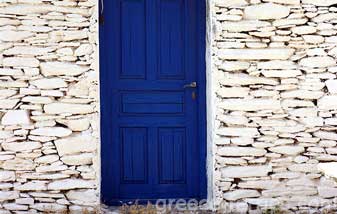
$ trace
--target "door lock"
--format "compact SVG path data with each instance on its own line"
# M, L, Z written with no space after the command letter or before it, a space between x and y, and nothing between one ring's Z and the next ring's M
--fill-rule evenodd
M184 88L197 88L197 83L196 82L192 82L189 84L184 85Z

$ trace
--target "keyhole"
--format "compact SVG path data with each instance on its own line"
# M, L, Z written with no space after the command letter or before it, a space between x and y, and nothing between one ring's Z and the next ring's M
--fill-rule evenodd
M196 92L194 90L192 93L192 99L195 100L196 98Z

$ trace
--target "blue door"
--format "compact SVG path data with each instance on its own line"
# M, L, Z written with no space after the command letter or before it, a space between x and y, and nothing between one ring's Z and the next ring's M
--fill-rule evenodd
M104 203L111 204L137 200L143 201L161 199L169 199L188 198L203 199L206 195L206 175L205 98L205 9L204 0L109 0L104 2L104 22L101 26L100 36L101 48L101 114L102 158L102 199Z

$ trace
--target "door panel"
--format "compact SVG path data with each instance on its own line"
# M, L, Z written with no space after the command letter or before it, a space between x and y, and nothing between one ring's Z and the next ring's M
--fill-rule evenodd
M186 132L185 128L181 128L177 127L171 128L166 127L164 128L158 128L158 137L159 149L158 153L159 165L159 174L160 178L159 183L162 184L186 184L186 159L185 161L186 155Z
M120 70L120 78L131 79L144 79L146 74L146 51L145 47L146 43L146 29L145 8L145 4L144 0L123 0L121 3L121 43L122 47L120 51L122 59L122 67Z
M205 146L204 130L200 129L203 116L199 108L204 108L204 97L198 96L204 94L204 67L199 65L199 32L199 14L203 5L199 1L185 0L116 0L114 1L105 1L105 21L101 31L101 38L104 48L101 52L104 64L101 68L101 91L103 91L101 102L102 148L102 195L105 203L112 204L120 201L137 200L151 200L167 198L201 198L205 196L203 190L206 186L204 178L205 168L204 144ZM184 86L192 82L200 84L197 88Z
M147 167L148 165L148 153L147 128L121 128L121 136L120 134L121 142L121 152L122 156L121 167L122 176L121 183L147 183L148 181L147 177L148 177Z
M159 31L158 36L159 44L158 48L159 54L159 68L158 70L160 79L185 79L184 56L184 33L184 0L160 0L159 12L158 17L159 15Z

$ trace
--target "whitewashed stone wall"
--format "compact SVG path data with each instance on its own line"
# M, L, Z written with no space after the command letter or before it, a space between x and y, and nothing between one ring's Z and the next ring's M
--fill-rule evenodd
M212 39L212 72L216 97L216 122L214 146L214 201L217 208L232 208L241 213L254 208L258 214L265 207L278 207L299 213L304 210L319 211L336 208L337 202L337 184L331 179L324 176L322 171L331 176L336 176L337 168L333 165L322 165L322 163L337 162L337 9L337 0L211 0L210 7L214 34ZM95 212L99 206L98 103L98 60L97 55L98 32L96 0L0 0L0 213L46 213L51 211L80 213Z
M231 207L243 212L250 208L258 210L264 207L277 207L298 213L308 210L320 212L337 207L337 183L325 177L319 168L330 171L330 175L336 174L336 168L318 164L337 161L337 75L337 0L214 0L211 4L212 25L214 29L212 65L217 80L216 91L216 123L214 188L215 194L215 205L225 207Z
M66 213L67 209L74 213L88 213L96 210L99 201L98 190L99 184L98 177L99 173L98 140L98 69L97 46L98 32L96 0L0 0L0 213L47 213L54 211Z

